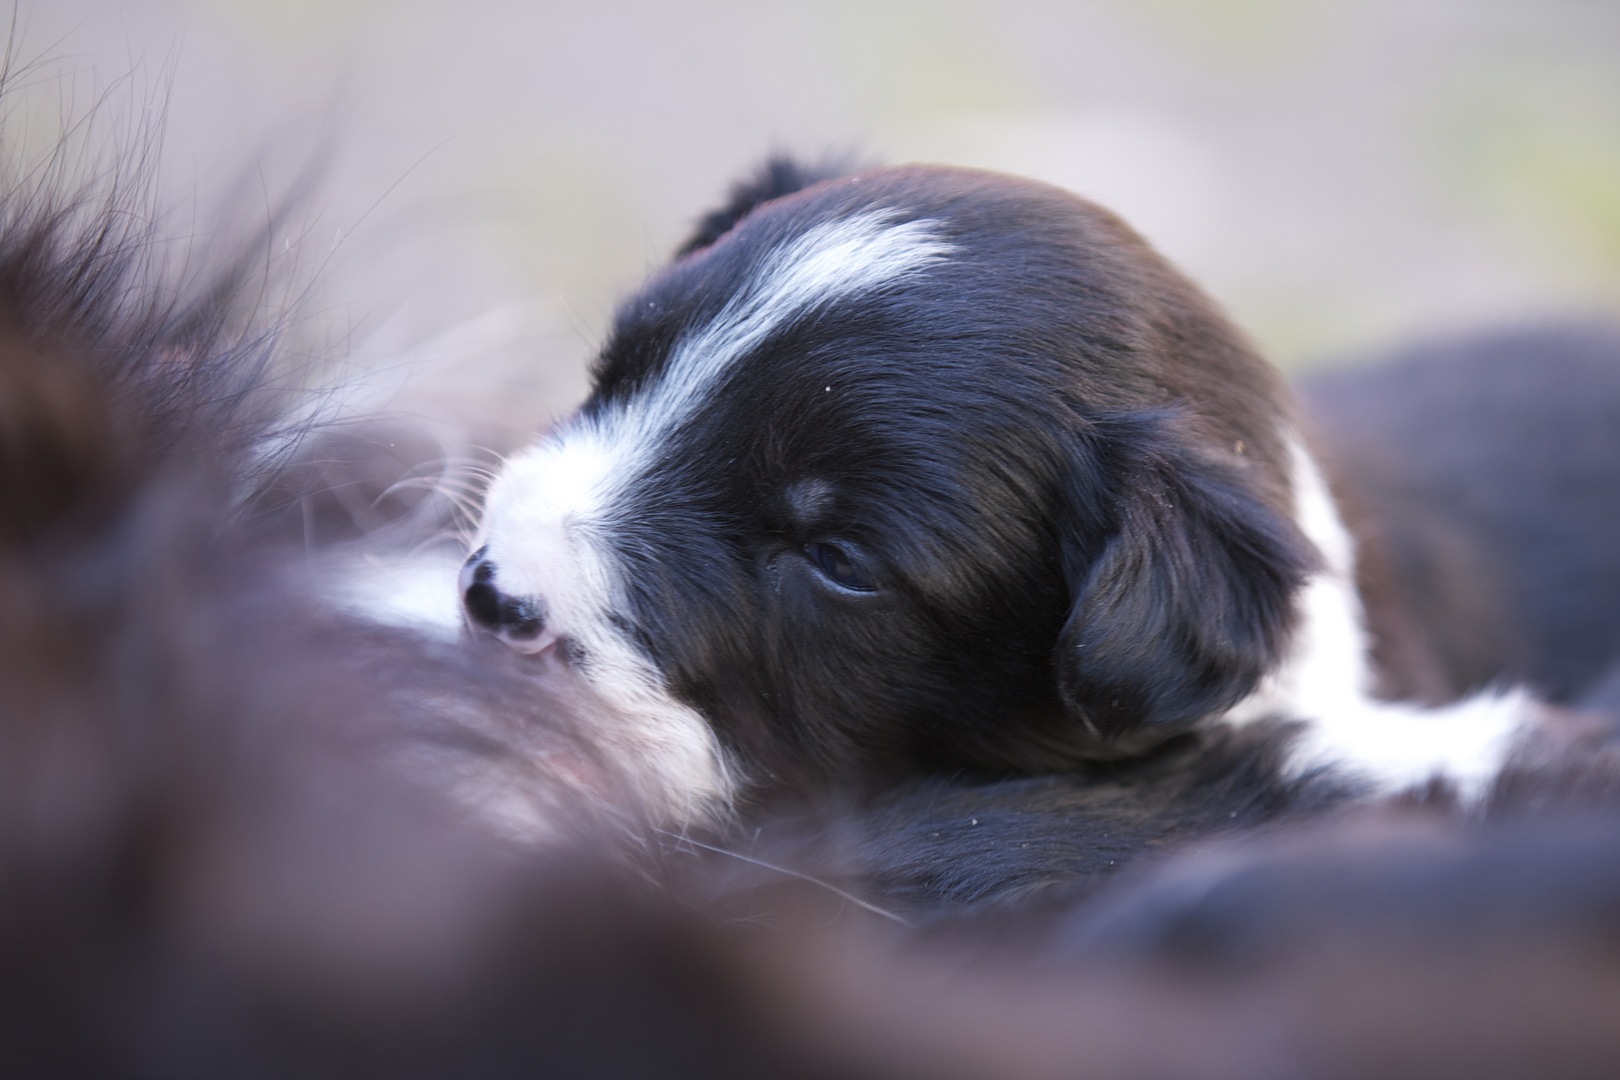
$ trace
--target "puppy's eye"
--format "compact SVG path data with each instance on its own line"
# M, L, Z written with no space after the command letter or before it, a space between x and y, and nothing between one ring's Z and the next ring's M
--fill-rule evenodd
M853 557L846 549L835 544L824 542L812 542L804 545L805 555L825 579L844 589L863 592L877 591L877 585L871 574L860 567Z

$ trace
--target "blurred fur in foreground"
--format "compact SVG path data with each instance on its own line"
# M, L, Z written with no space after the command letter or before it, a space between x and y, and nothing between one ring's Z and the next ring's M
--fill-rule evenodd
M1602 810L1475 827L1423 806L1400 807L1185 854L1121 877L1089 900L1052 892L1039 903L901 928L804 878L658 843L640 826L633 793L590 748L592 700L520 670L509 656L369 623L326 604L303 559L246 509L275 474L263 448L281 444L276 322L241 304L243 276L231 270L190 298L153 278L136 207L116 197L63 202L32 189L0 207L0 1073L10 1076L531 1076L1245 1077L1614 1075L1620 1055L1620 829ZM509 818L544 836L519 847L497 825Z

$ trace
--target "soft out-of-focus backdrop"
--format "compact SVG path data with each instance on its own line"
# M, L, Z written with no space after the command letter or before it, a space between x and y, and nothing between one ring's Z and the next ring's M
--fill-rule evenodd
M1552 313L1620 312L1620 4L1607 0L1137 0L568 2L519 0L19 0L12 80L27 93L8 124L14 148L110 90L105 129L161 106L167 112L161 184L180 228L196 227L222 198L248 217L290 192L311 160L324 162L324 178L303 215L265 249L319 271L327 333L355 357L393 357L396 372L437 372L433 402L506 400L519 426L571 403L617 296L667 255L693 217L771 148L977 165L1049 179L1117 209L1216 296L1279 363L1292 369L1425 333Z

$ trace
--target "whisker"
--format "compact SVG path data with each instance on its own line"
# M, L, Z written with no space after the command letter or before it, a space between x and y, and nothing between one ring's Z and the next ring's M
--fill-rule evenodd
M868 911L911 929L913 924L899 915L879 907L849 892L816 877L737 852L702 843L687 836L659 829L658 832L677 841L718 854L725 855L756 866L792 877L822 888Z

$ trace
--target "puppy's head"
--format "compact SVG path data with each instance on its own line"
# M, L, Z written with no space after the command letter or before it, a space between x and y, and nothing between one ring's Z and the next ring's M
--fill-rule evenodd
M1285 390L1206 301L1115 218L1081 199L1036 183L969 171L910 167L834 179L752 202L743 194L622 308L596 366L594 391L575 417L506 465L489 490L482 531L462 578L468 620L519 650L563 659L637 720L605 738L631 752L664 756L671 781L694 793L729 794L739 779L760 784L918 769L1049 770L1147 747L1238 701L1281 656L1310 549L1291 522Z

